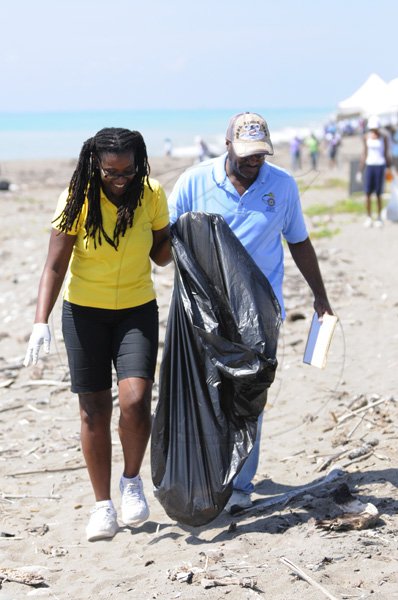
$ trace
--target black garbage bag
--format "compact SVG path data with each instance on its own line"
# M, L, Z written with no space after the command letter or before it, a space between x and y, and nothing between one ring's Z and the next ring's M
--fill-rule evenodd
M170 517L186 525L199 526L212 521L223 509L232 492L232 481L243 465L255 442L257 418L265 406L267 389L274 380L277 365L276 352L281 316L279 304L268 281L220 215L190 212L181 216L171 229L173 254L175 263L175 278L159 379L159 398L153 420L151 442L151 464L154 493Z

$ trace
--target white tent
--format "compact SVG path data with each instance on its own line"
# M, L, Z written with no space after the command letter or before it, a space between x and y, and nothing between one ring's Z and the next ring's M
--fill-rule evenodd
M338 105L338 116L341 118L359 116L368 116L372 114L382 114L390 112L391 103L390 102L390 96L388 90L388 85L378 74L371 74L365 82L349 97L342 101Z

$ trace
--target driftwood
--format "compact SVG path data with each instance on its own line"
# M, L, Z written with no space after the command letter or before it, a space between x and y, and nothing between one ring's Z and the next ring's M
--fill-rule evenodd
M359 415L362 413L370 411L373 408L381 404L390 401L394 400L393 396L388 398L383 398L379 400L361 407L357 409L345 414L338 418L338 423L337 427L341 426L345 421L349 419Z
M24 366L23 363L18 364L6 365L1 366L0 368L0 372L18 370L19 370L25 367Z
M364 459L373 454L373 447L378 444L378 440L374 440L371 442L365 442L362 446L352 449L349 448L339 452L331 456L316 469L319 471L325 470L335 460L345 455L348 455L349 461L343 464L343 468L360 458Z
M13 388L20 388L34 386L53 386L61 388L69 388L71 383L62 381L45 379L35 380L32 379L25 382L22 382Z
M355 432L365 419L366 414L365 413L361 416L360 416L357 422L347 435L347 438L350 439Z
M252 577L243 577L243 578L224 576L226 577L210 578L203 578L201 581L201 585L206 589L213 587L220 586L238 585L241 587L254 589L257 585L257 579Z
M316 481L286 493L262 500L255 501L251 507L245 508L243 509L239 507L235 512L232 508L231 513L232 514L243 512L245 513L251 511L270 507L278 504L282 504L286 505L289 501L309 491L320 488L331 482L340 478L346 473L341 469L336 467L329 472L326 476Z
M349 452L349 449L344 449L346 450L340 451L339 452L329 457L315 470L319 472L325 470L330 466L332 462Z
M354 458L346 462L345 462L343 466L346 467L350 466L351 464L365 460L374 454L374 452L373 450L360 456Z
M285 557L281 557L280 560L283 564L287 565L296 575L308 583L312 586L318 589L327 597L331 600L339 600L329 592L322 586L311 577L303 571L293 563Z
M13 382L14 384L15 378L9 378L11 379L4 380L0 382L0 388L4 388L9 387Z
M86 468L86 465L82 464L83 465L69 466L71 467L48 468L44 468L36 470L22 471L14 473L10 473L5 476L14 477L23 476L27 475L36 474L52 473L68 471L72 471Z
M0 409L0 413L5 412L11 410L19 409L20 408L25 407L25 405L24 403L21 403L17 404L13 404L6 407Z
M15 494L11 494L1 493L0 498L1 499L7 500L26 499L38 499L55 500L59 500L63 497L59 495L35 495L21 494L19 495Z

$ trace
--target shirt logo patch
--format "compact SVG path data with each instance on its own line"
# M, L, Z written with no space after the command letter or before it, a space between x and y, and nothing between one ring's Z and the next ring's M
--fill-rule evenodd
M274 195L271 191L270 193L264 194L262 197L262 201L266 206L266 211L269 212L275 212L276 201Z

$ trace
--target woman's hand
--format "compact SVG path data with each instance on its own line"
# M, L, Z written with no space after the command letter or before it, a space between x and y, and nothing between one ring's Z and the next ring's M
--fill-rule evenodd
M27 352L23 363L25 367L29 366L31 361L33 365L37 364L40 350L43 344L44 350L48 355L50 349L51 335L49 327L47 323L35 323L29 340Z

